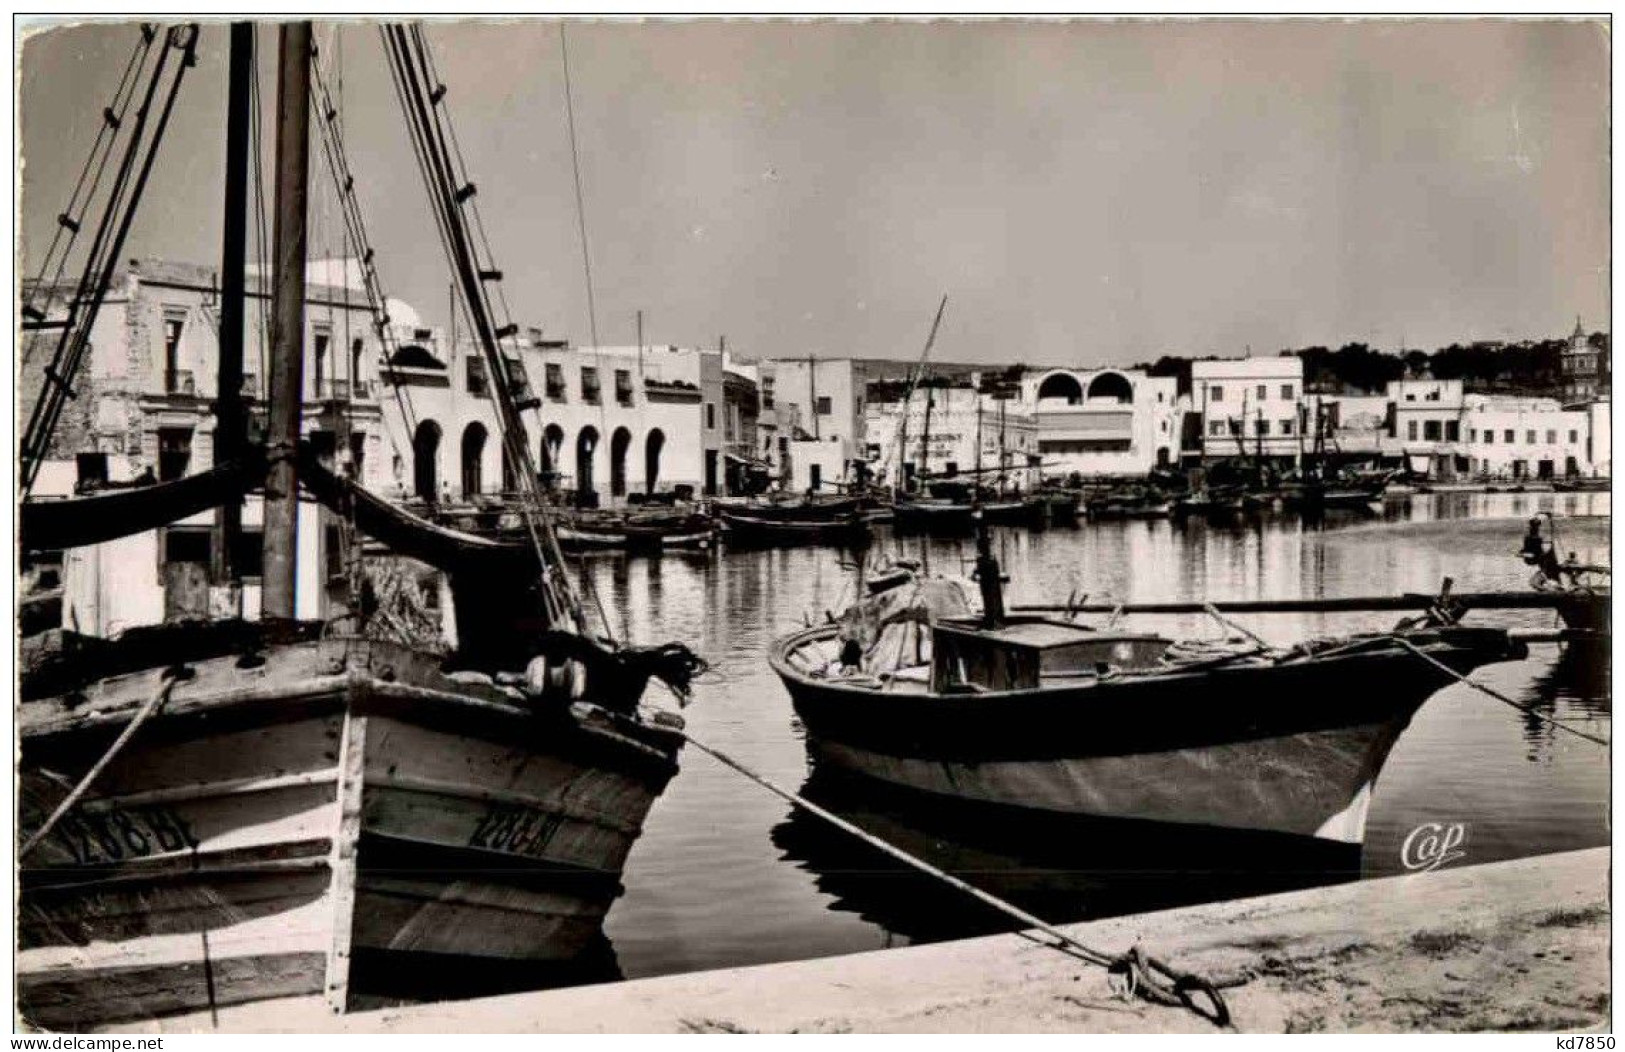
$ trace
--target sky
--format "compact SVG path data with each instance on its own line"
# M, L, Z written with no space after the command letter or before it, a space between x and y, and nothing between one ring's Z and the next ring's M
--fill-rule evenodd
M428 34L516 321L583 344L592 340L578 220L586 219L599 343L632 344L642 309L648 343L728 347L746 356L915 357L921 350L940 296L949 295L935 359L1121 366L1170 354L1231 356L1361 340L1386 349L1567 334L1579 314L1590 331L1609 327L1609 35L1600 21L570 21L565 28L585 210L576 210L558 21L431 23ZM449 278L373 24L316 25L325 75L341 74L348 151L385 286L434 324L446 322ZM53 28L23 44L20 85L23 273L50 235L138 32L131 23ZM208 23L124 255L219 262L227 29ZM331 182L313 149L311 256L343 253ZM267 114L274 101L274 26L261 29L261 86Z

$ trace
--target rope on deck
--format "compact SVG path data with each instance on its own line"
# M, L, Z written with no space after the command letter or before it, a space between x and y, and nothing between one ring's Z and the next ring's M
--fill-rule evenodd
M1474 688L1523 714L1588 741L1606 747L1611 745L1610 741L1573 727L1568 724L1539 712L1504 695L1487 686L1475 681L1428 654L1404 638L1395 635L1390 637L1397 644L1462 683Z
M688 743L776 795L913 868L960 891L1058 941L1054 947L1107 970L1109 976L1120 978L1126 997L1138 995L1153 1003L1185 1007L1221 1028L1230 1025L1229 1009L1214 983L1193 974L1179 972L1135 947L1123 955L1115 955L1089 947L1052 925L1014 905L940 869L878 837L759 774L719 750L684 732Z

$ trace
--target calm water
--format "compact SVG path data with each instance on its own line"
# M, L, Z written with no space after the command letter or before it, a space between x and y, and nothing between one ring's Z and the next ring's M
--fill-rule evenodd
M852 578L832 549L810 548L641 560L608 555L587 563L616 627L642 640L685 639L714 663L686 714L693 733L784 786L809 792L864 826L1058 922L1403 870L1399 852L1408 833L1423 822L1462 823L1466 864L1606 844L1609 777L1606 750L1549 728L1462 685L1430 698L1396 746L1376 788L1364 854L1286 858L1242 839L1218 843L1101 829L982 828L965 818L810 777L803 736L787 695L762 656L769 640L802 624L804 613L839 608ZM828 955L999 930L1003 922L796 813L785 802L691 749L627 862L624 894L605 925L622 973L629 977ZM1558 544L1585 562L1608 563L1608 494L1440 494L1391 502L1381 515L1347 515L1310 529L1294 517L1268 516L1229 526L1140 521L995 535L1012 602L1064 601L1073 591L1100 600L1284 597L1435 591L1447 575L1459 591L1527 588L1529 570L1515 556L1525 520L1538 509L1559 515ZM1538 644L1527 661L1481 668L1475 678L1538 710L1607 738L1611 731L1606 671L1592 660ZM1271 641L1288 642L1313 634L1391 627L1398 614L1254 616L1248 626ZM969 570L971 542L898 540L882 532L875 545L926 556L937 572ZM1197 635L1217 633L1209 618L1140 618L1145 627ZM1532 628L1552 625L1551 612L1488 612L1470 619Z

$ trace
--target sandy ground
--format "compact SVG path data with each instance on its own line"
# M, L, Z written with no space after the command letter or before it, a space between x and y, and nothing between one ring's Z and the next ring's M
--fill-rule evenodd
M1608 1027L1610 1016L1608 849L1601 848L1072 925L1066 931L1091 947L1118 953L1136 944L1173 966L1224 984L1235 1029L1252 1032L1371 1031L1566 1031ZM253 1006L221 1012L220 1028L240 1031L477 1032L1212 1032L1214 1025L1181 1008L1120 999L1103 971L1023 935L1015 934L839 957L334 1017L312 1001ZM165 1030L192 1030L203 1020L166 1020Z

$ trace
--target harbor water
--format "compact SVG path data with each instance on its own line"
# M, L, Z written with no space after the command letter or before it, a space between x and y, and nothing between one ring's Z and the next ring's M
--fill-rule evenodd
M1363 852L1302 853L1243 838L1102 824L1057 830L1013 826L811 775L804 737L787 695L764 658L770 640L848 601L854 577L848 557L834 548L805 548L660 557L588 556L581 563L617 632L638 640L686 639L712 663L685 715L692 733L787 788L803 791L874 832L1058 923L1447 865L1466 865L1608 844L1608 751L1460 684L1434 694L1403 733L1377 783ZM624 871L625 890L605 924L618 974L629 978L845 953L1004 930L1006 922L806 816L693 748L653 811ZM1447 576L1458 592L1527 589L1531 572L1516 555L1527 520L1541 510L1556 515L1558 551L1587 563L1609 564L1609 494L1457 494L1391 498L1380 513L1337 513L1314 527L1291 515L1265 513L1227 522L1128 521L994 534L1011 602L1285 598L1435 592ZM1611 734L1606 657L1537 643L1526 661L1483 667L1473 677L1533 710L1606 739ZM1243 623L1270 642L1391 627L1398 615L1393 613L1256 615ZM925 559L934 573L969 574L973 542L895 537L880 527L872 551ZM1214 637L1229 631L1201 616L1134 618L1133 626ZM1552 611L1475 612L1468 621L1550 629Z

